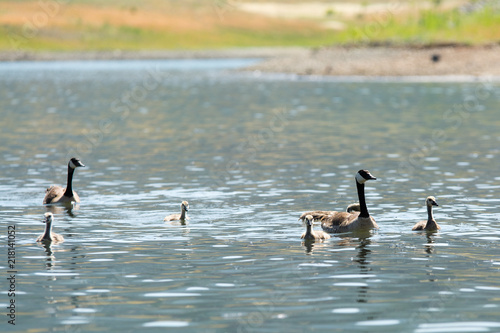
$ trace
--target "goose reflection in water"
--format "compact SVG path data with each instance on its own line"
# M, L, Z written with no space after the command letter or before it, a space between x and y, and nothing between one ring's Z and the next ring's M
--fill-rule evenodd
M431 232L428 232L426 235L427 242L424 246L425 248L425 252L430 255L433 254L434 254L435 250L434 242L435 243L434 237Z
M426 254L425 258L426 257L430 259L431 255L435 254L435 248L434 244L435 242L434 237L431 233L427 232L426 235L427 242L424 246L424 250ZM434 272L433 265L429 264L430 263L425 263L426 273L429 282L435 282L438 280L435 275Z
M328 247L330 246L328 244L323 242L323 241L316 242L313 240L305 240L303 241L302 242L302 247L303 245L305 249L305 253L309 255L313 254L315 248L318 249Z
M45 206L47 211L55 215L61 215L65 213L69 216L73 218L75 217L75 215L73 211L76 211L80 209L80 205L76 203L72 203L71 205L63 205L65 206L57 205L47 205Z
M372 270L370 266L371 261L370 256L372 251L369 247L371 244L370 233L368 232L363 234L357 233L354 235L352 234L348 236L342 238L342 240L337 243L340 246L350 247L355 246L357 251L356 256L352 260L352 262L356 263L359 269L359 275L367 275L366 279L373 276L370 273ZM368 296L369 286L364 284L359 286L358 287L358 292L356 302L361 303L366 303Z
M55 259L54 253L52 249L52 244L49 242L43 242L41 244L45 251L47 257L46 260L46 266L47 270L52 270L55 265Z
M47 272L51 272L55 270L57 261L56 259L55 252L57 252L62 251L59 249L55 251L53 250L54 243L50 242L41 242L39 243L38 243L43 249L46 255L45 262L45 269ZM45 274L46 281L56 281L58 277L54 274L55 275L49 274ZM48 286L46 287L52 288L52 286Z
M368 274L371 270L369 257L372 251L370 250L369 246L371 242L370 238L359 238L359 244L357 247L358 252L355 259L353 261L357 263L360 270L360 275ZM358 287L358 296L357 303L366 303L367 301L369 288L367 284L366 286L362 286Z

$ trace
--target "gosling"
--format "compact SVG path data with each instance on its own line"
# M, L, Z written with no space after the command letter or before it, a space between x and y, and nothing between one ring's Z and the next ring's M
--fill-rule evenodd
M361 211L361 207L359 202L357 202L349 205L348 206L346 209L347 214L348 213L359 212Z
M312 211L308 212L305 212L300 215L299 220L305 221L305 216L309 215L313 216L314 221L320 221L326 216L335 214L339 213L336 211ZM360 204L361 203L357 202L351 204L347 206L346 211L348 213L359 212L361 211Z
M440 230L441 228L434 219L432 210L432 206L439 206L434 196L428 196L426 199L426 203L428 215L428 219L427 220L423 220L415 224L413 228L412 227L412 231L418 231L422 230L429 231L433 231Z
M187 217L186 213L189 209L189 203L186 201L182 201L181 206L181 213L179 214L173 214L169 215L164 218L164 221L176 221L181 220L179 221L189 220L189 217Z
M44 216L45 230L43 234L38 237L36 241L39 242L47 242L60 243L64 242L64 238L63 236L56 233L52 232L52 225L54 218L52 213L48 212L44 214Z
M331 236L325 232L323 231L314 231L313 228L314 223L314 219L312 215L308 215L306 216L305 217L306 227L306 231L302 234L301 239L310 240L323 240L331 238Z

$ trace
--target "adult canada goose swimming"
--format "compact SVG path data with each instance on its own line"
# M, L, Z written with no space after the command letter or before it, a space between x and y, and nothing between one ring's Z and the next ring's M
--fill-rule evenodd
M427 220L423 220L415 224L413 228L411 229L414 231L424 230L429 231L433 231L441 229L441 228L434 219L433 217L432 206L439 206L436 201L435 197L433 196L428 196L426 199L426 203L428 216Z
M181 213L179 214L172 214L164 218L164 221L175 221L179 220L181 221L185 220L189 220L189 217L186 216L186 213L189 209L189 203L186 201L182 201L181 206Z
M323 229L328 232L335 233L364 230L368 230L374 228L378 228L378 226L374 219L370 216L366 205L364 187L365 187L364 183L369 180L376 179L368 170L359 170L355 177L358 195L360 211L351 213L345 212L336 212L332 214L321 217L321 225Z
M314 220L312 215L307 215L305 218L306 227L306 231L302 234L301 239L310 240L322 240L331 238L332 237L328 234L322 231L315 231L313 230Z
M299 220L305 221L305 217L308 215L312 216L314 221L319 221L326 216L329 215L334 214L339 212L336 211L313 211L309 212L306 212L302 214L299 218ZM358 203L353 203L349 205L348 205L346 209L346 212L351 213L355 211L359 212L360 210L360 204Z
M71 158L68 164L67 185L65 189L60 186L52 186L47 188L45 196L43 200L43 204L68 203L74 202L79 203L80 199L78 195L72 188L72 181L74 172L77 167L86 167L78 158Z
M44 216L45 230L43 234L38 237L36 241L39 242L50 242L59 243L64 242L64 237L61 235L52 232L53 214L49 212L48 212L44 214Z

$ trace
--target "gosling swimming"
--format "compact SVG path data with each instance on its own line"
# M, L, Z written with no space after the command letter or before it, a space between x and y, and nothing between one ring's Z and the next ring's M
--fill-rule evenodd
M179 214L172 214L164 218L164 221L175 221L179 220L181 221L185 220L189 220L189 217L186 216L186 213L189 209L189 203L186 201L182 201L181 206L181 213Z
M351 231L370 230L368 229L378 228L378 226L374 219L370 215L367 208L365 197L365 182L369 180L377 180L368 170L359 170L355 177L359 202L359 207L360 211L351 213L345 212L339 212L321 217L321 225L324 230L331 233L338 233Z
M426 204L427 208L428 218L427 220L423 220L415 224L413 228L412 227L412 231L417 231L421 230L432 231L440 230L441 228L434 219L432 210L432 206L439 206L434 196L428 196L426 199Z
M355 211L357 212L361 212L359 211L361 210L359 202L355 202L357 203L353 203L347 206L349 207L346 208L346 212L351 213Z
M63 236L56 233L52 232L52 225L54 218L53 219L53 214L49 212L48 212L44 214L44 216L45 230L43 234L39 236L36 240L38 242L47 242L60 243L64 242L64 238Z
M314 223L314 219L312 215L307 215L306 217L305 215L306 227L306 231L302 234L301 239L310 240L323 240L331 238L332 237L328 234L322 231L314 231L313 228Z
M310 212L306 212L302 214L299 218L299 220L305 221L305 217L308 215L312 216L314 221L319 221L325 216L333 214L338 213L337 211L312 211ZM346 212L351 213L355 211L359 212L360 210L360 204L358 203L353 203L349 205L348 205L346 209Z
M68 164L68 168L67 183L66 189L64 189L60 186L52 186L47 188L45 196L43 200L43 204L69 203L74 202L79 203L80 199L78 195L72 188L72 181L74 172L77 167L86 167L78 158L71 158Z

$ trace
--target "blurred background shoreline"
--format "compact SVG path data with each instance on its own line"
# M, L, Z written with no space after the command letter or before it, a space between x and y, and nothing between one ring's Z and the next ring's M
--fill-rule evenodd
M258 63L243 69L270 73L282 73L304 75L348 76L449 76L463 75L479 77L500 77L500 45L488 45L486 46L445 46L413 47L409 46L401 47L379 46L336 46L317 49L311 49L303 47L294 47L258 48L186 51L175 50L153 51L73 51L55 52L51 51L37 52L0 52L0 61L63 61L82 60L86 61L97 60L150 60L255 58L262 59Z
M263 62L251 69L267 72L325 75L445 75L457 74L476 75L500 75L500 8L500 1L463 1L457 0L409 1L322 1L308 2L292 0L259 1L221 0L200 1L112 0L103 3L91 0L83 0L68 2L59 0L25 1L0 1L0 61L142 59L263 58Z

